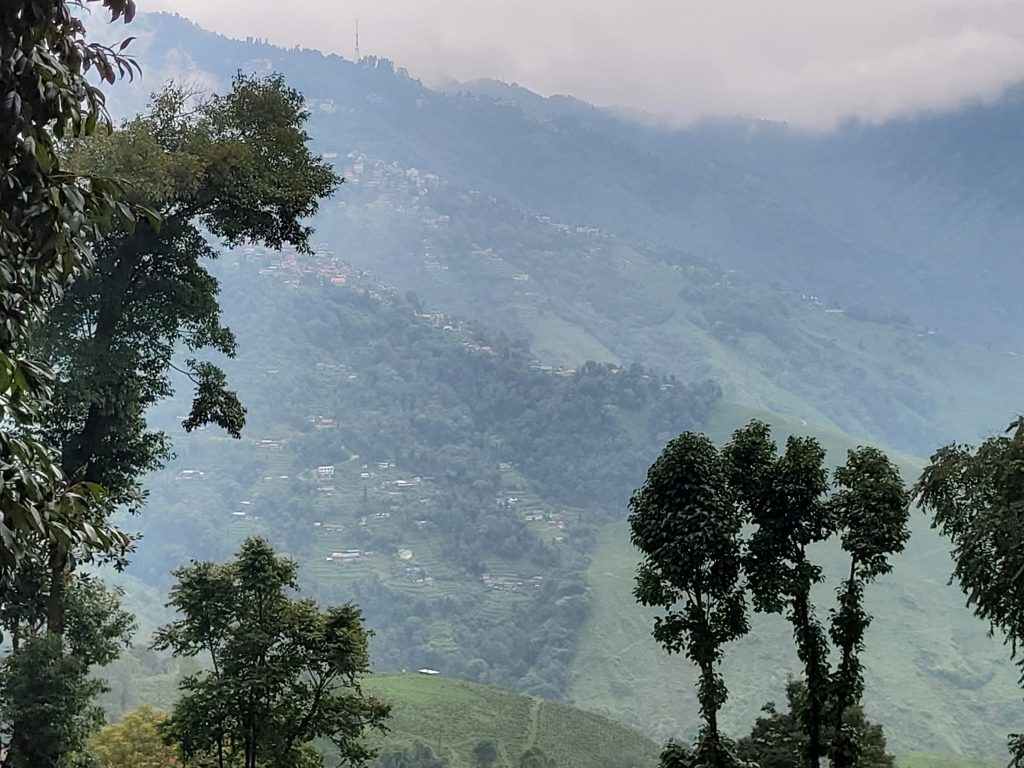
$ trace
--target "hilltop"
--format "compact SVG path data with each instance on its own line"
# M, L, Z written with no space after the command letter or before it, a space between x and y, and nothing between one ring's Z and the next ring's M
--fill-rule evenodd
M152 14L139 18L136 48L157 80L164 72L191 73L203 83L226 82L236 70L282 73L311 100L313 134L321 149L343 156L351 150L425 171L571 225L597 227L632 241L646 241L677 252L698 254L721 267L738 269L760 282L780 284L850 309L911 318L916 324L983 345L1020 353L1024 315L1008 277L1019 274L1018 241L1023 225L1017 131L1024 105L1024 88L1012 88L992 102L945 113L918 115L874 126L850 123L832 134L806 134L775 123L742 119L708 120L684 129L654 128L564 97L542 98L523 89L483 80L433 92L396 64L370 56L358 63L304 49L286 50L258 42L230 41L170 15ZM122 110L142 104L148 82L133 92L119 88Z

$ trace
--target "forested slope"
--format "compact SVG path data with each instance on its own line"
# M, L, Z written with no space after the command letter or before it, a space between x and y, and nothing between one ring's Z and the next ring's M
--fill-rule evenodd
M222 267L225 318L237 333L241 354L225 368L249 410L249 422L241 442L210 432L178 440L178 458L167 470L151 478L149 505L138 521L145 537L128 573L153 587L166 588L169 570L191 558L224 558L246 534L265 533L287 552L303 560L308 591L326 602L356 600L365 610L376 637L373 657L381 669L435 666L449 673L554 697L562 696L577 632L590 607L584 572L599 523L620 517L633 486L670 435L699 426L720 393L713 381L691 384L629 368L592 362L570 371L534 361L527 347L502 335L484 336L458 320L422 311L415 302L325 255L306 257L237 253ZM169 405L158 416L174 433L175 405Z

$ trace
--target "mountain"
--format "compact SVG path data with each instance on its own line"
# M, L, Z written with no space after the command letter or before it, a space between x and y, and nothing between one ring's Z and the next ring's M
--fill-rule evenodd
M815 136L756 121L716 121L679 131L639 124L563 96L545 99L508 84L476 81L433 92L386 60L361 61L220 38L174 16L142 16L136 50L152 84L173 73L223 87L234 71L280 72L309 99L312 142L348 179L315 222L321 243L312 257L240 249L216 265L227 321L239 337L240 357L224 365L251 413L245 439L180 434L180 400L151 414L177 439L177 461L149 480L150 506L136 523L146 534L127 577L147 627L164 619L154 597L167 589L170 569L192 557L225 558L245 535L261 533L301 561L305 591L325 602L356 600L376 632L373 657L382 671L432 666L448 674L597 709L656 736L692 735L696 718L688 665L664 657L649 638L650 615L632 604L635 559L623 521L628 497L666 441L683 429L704 429L720 440L753 416L826 441L833 461L858 442L875 442L898 449L909 481L933 447L952 440L974 440L1005 423L1019 406L1020 351L1015 163L1006 160L1021 108L1016 91L992 106ZM1020 697L1006 652L969 613L948 580L947 548L917 516L913 545L869 598L876 617L868 640L869 716L884 723L894 749L998 756ZM785 626L759 620L756 633L730 652L731 726L743 730L795 669ZM114 699L132 701L132 680L163 663L138 650L118 668L125 678ZM137 108L145 92L118 88L118 110ZM842 564L836 551L822 551L831 570Z
M976 440L1009 420L1019 404L1015 383L1024 371L1014 288L1021 274L1015 242L1020 230L1011 166L990 158L1010 137L1021 106L1013 92L997 105L876 127L850 126L835 134L815 137L763 122L717 121L678 131L641 125L567 97L543 98L517 87L486 80L433 92L389 62L371 57L356 63L317 52L227 40L167 14L143 17L135 47L156 78L183 73L214 87L236 71L281 72L309 98L312 140L350 180L316 222L323 237L346 260L446 311L491 322L491 328L522 336L538 351L571 366L589 359L636 361L682 377L712 376L732 401L800 418L926 455L938 444L960 439ZM146 85L117 91L122 110L140 106ZM988 142L970 141L970 131L985 132Z
M765 121L717 120L678 130L643 125L564 97L542 99L521 89L489 81L433 92L387 61L370 58L357 63L307 50L287 51L263 44L228 41L171 16L144 17L136 50L157 74L189 72L183 61L222 84L237 68L281 72L312 101L314 134L330 152L357 150L368 156L430 171L453 183L496 196L571 225L591 226L703 257L766 282L775 281L853 309L910 317L915 323L975 343L1020 352L1024 314L1013 289L1021 273L1017 246L1022 230L1021 162L1017 151L1024 108L1024 89L1012 89L995 103L974 105L955 112L921 115L876 126L851 124L832 134L810 135Z
M186 404L172 401L152 415L175 438L178 456L171 466L150 478L146 513L124 523L144 533L128 573L131 598L146 630L168 618L155 606L170 585L169 571L192 558L226 559L247 535L262 534L300 562L303 591L324 603L357 601L375 633L371 654L382 671L431 667L449 675L569 702L620 720L657 739L693 735L697 712L690 664L660 651L649 637L652 613L635 605L631 592L637 558L623 520L627 499L668 438L685 429L703 429L719 441L752 418L772 419L780 440L790 433L817 435L836 462L857 442L842 433L726 403L713 383L659 377L641 368L589 363L571 371L543 362L529 347L434 311L323 250L309 257L252 250L230 253L215 265L227 322L239 336L239 357L224 366L250 413L245 436L237 442L210 430L186 437L178 424ZM945 583L951 564L923 516L917 516L912 543L889 576L868 593L873 622L866 657L869 713L885 724L893 749L997 756L1018 696L1006 652L962 606L962 597ZM747 729L766 700L780 697L787 675L799 672L785 624L757 617L754 633L726 653L732 695L723 718L737 734ZM117 711L162 691L159 660L138 649L111 672L117 683L109 701ZM819 553L832 575L843 566L842 554L828 548ZM918 458L894 453L908 479L921 468ZM831 601L826 587L818 597L824 607Z
M238 336L240 355L224 367L249 410L245 439L236 442L211 431L178 441L178 458L167 470L150 478L147 515L124 523L145 535L129 573L145 583L167 589L170 570L192 558L225 559L246 535L264 534L303 562L304 589L326 602L358 601L377 635L373 658L384 669L435 667L449 673L554 698L563 696L576 633L589 607L584 573L599 526L620 517L633 487L671 435L700 426L720 392L712 382L687 383L629 367L592 363L570 370L538 362L530 350L499 335L487 336L455 318L424 312L408 298L325 253L309 257L252 252L235 254L219 264L225 317ZM180 403L171 402L152 417L172 434L180 434Z

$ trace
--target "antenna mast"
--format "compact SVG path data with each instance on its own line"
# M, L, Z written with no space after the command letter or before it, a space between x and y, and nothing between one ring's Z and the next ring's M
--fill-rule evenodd
M359 62L361 58L360 54L359 43L359 21L357 17L355 24L355 62Z

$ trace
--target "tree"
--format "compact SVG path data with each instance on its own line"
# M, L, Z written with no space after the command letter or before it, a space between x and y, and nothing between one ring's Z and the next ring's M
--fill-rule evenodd
M636 578L635 596L641 604L663 608L664 615L656 617L653 636L670 653L684 652L700 669L698 696L705 727L696 751L699 763L717 768L735 762L718 729L717 714L726 698L727 689L718 669L726 643L744 635L748 630L742 575L741 529L744 521L742 511L734 502L721 455L706 436L686 432L670 442L648 472L646 483L631 497L629 518L632 542L644 555Z
M288 592L297 588L297 568L294 561L276 555L264 539L246 539L235 560L222 565L202 561L176 571L169 603L182 617L157 631L154 648L171 650L178 656L208 655L212 669L185 678L165 733L180 746L186 764L213 757L218 768L237 763L246 768L292 766L314 738L329 738L345 761L358 766L374 755L359 739L367 728L382 729L390 707L361 691L360 678L369 671L368 631L364 629L360 610L352 604L320 610L313 601L290 598Z
M939 449L931 458L913 491L921 506L932 513L932 525L952 541L955 577L977 616L1002 633L1024 678L1024 660L1017 656L1017 649L1024 640L1024 584L1020 578L1024 568L1024 468L1024 417L1010 424L1005 434L985 440L978 448L954 444ZM1008 738L1015 766L1024 766L1024 736L1015 733Z
M779 712L771 701L765 705L750 734L737 742L737 750L741 758L762 768L803 768L807 761L808 749L808 735L804 726L807 719L803 712L809 705L808 688L803 682L791 681L787 684L786 694L789 707L787 712ZM859 768L894 768L894 757L886 752L886 742L882 726L868 722L859 706L847 711L847 725L856 732L858 742L861 746L858 764ZM831 725L826 723L826 742L831 734Z
M64 167L58 146L64 138L92 135L109 124L101 88L87 79L92 69L104 83L113 84L119 76L133 76L135 64L122 54L127 41L115 49L86 41L85 25L72 9L92 0L32 0L0 6L0 174L0 423L0 574L5 579L26 548L25 536L42 536L65 542L105 548L123 543L123 538L110 528L90 526L80 519L79 506L96 490L69 484L51 447L34 434L41 406L51 395L51 375L47 368L29 357L28 338L47 309L66 287L88 270L92 261L86 241L107 231L117 222L128 227L135 218L131 209L118 199L122 190L108 178L73 173ZM133 0L102 0L112 19L130 21L136 12Z
M521 754L518 761L518 768L554 768L554 760L548 756L543 750L538 747L530 747Z
M789 437L784 455L778 456L768 425L754 420L747 427L736 431L724 454L731 484L745 513L754 527L748 541L744 564L755 610L767 613L780 613L786 609L793 628L799 658L804 666L807 704L798 711L805 718L807 765L817 768L827 746L822 734L829 689L828 640L825 629L815 617L811 596L812 587L823 580L821 568L808 559L806 547L829 538L832 529L831 507L824 502L829 488L827 472L824 467L825 451L814 438Z
M840 657L832 678L833 736L831 752L832 764L838 768L857 767L860 748L856 731L849 719L849 709L859 706L863 691L863 677L860 654L864 646L864 634L872 619L863 609L863 594L865 586L879 576L892 571L890 556L902 551L910 535L908 526L910 496L895 465L879 449L864 447L849 451L847 462L834 471L836 491L830 503L844 551L850 555L849 575L837 589L838 607L833 613L829 632Z
M419 741L414 741L411 749L405 748L381 753L373 763L374 768L447 768L448 763L443 759L435 755L430 747Z
M482 740L477 743L473 750L473 763L476 768L490 768L497 762L499 755L496 744L491 740Z
M96 696L107 690L106 685L91 674L91 667L110 664L127 645L135 627L133 618L120 607L121 592L111 592L94 578L78 576L68 592L68 631L64 639L45 631L45 613L40 604L27 605L23 615L13 622L19 646L17 652L8 655L0 668L0 723L8 739L4 768L64 768L71 765L72 756L83 749L89 735L104 722L102 710L93 703Z
M238 75L229 94L203 100L171 84L153 98L149 110L111 134L80 143L72 159L77 167L123 179L129 184L130 199L159 215L160 223L147 219L130 228L119 228L95 245L96 263L90 280L77 282L50 313L48 325L36 336L40 353L61 373L47 421L49 437L61 447L63 473L107 487L109 502L93 509L97 523L117 504L137 509L144 499L137 478L163 464L171 452L166 434L147 429L145 410L174 391L168 373L179 344L195 353L206 347L231 356L235 353L235 337L221 324L217 282L202 263L217 256L208 234L230 245L253 241L276 248L288 243L308 252L311 229L302 223L339 181L328 165L309 151L302 95L286 86L282 77L257 78ZM245 412L222 372L212 362L189 360L183 373L196 387L192 410L183 423L188 430L213 422L238 438ZM54 588L50 598L50 630L62 632L62 584L76 563L75 549L53 544L50 554Z
M100 768L173 768L180 764L180 755L175 747L164 742L161 732L168 718L167 714L156 711L147 705L128 713L118 722L104 727L90 738L87 751L95 760Z

